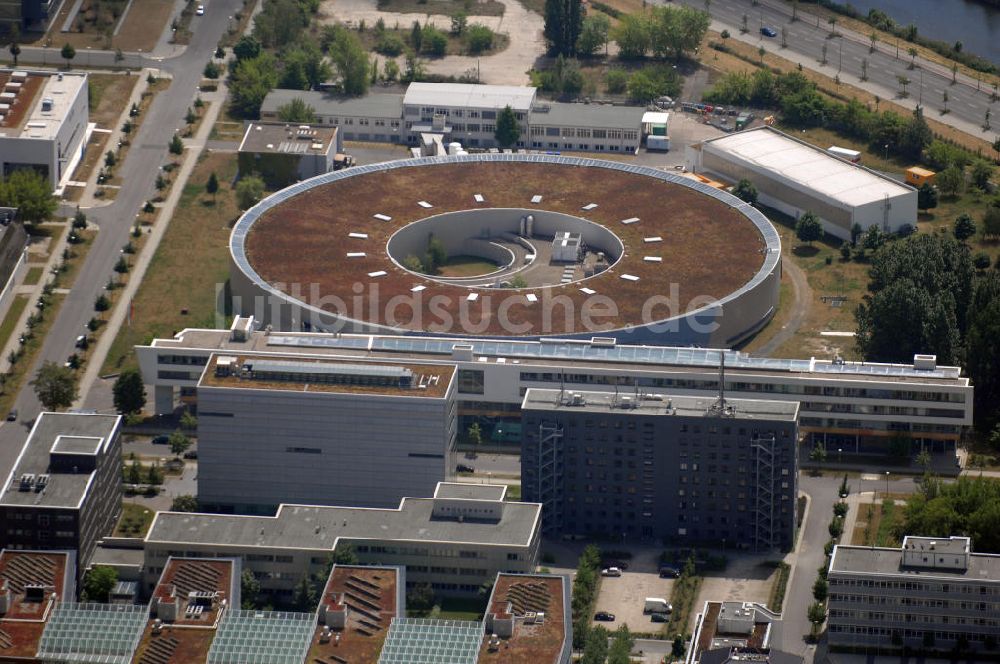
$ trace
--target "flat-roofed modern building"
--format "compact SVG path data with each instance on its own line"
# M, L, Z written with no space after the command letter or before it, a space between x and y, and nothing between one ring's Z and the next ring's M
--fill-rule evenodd
M694 543L717 542L757 551L791 548L795 534L797 485L797 403L776 401L686 397L665 393L631 392L616 394L530 388L525 395L523 406L521 465L522 496L527 500L543 503L543 527L547 533L591 536L614 534L623 538Z
M796 218L808 210L817 215L827 233L844 240L850 239L852 226L857 223L863 230L875 225L887 232L895 232L904 226L916 227L917 218L917 194L916 189L769 127L761 127L708 140L690 148L687 155L688 167L695 172L708 174L734 183L743 178L749 179L757 187L760 201Z
M145 568L153 581L169 557L180 555L238 557L260 580L262 591L281 601L288 601L301 577L324 571L336 546L350 544L362 564L385 564L406 566L409 583L428 583L440 594L475 594L483 583L492 581L498 572L531 572L537 564L541 531L541 505L534 503L505 501L505 487L485 485L457 485L441 483L431 498L404 498L395 509L352 508L305 505L281 505L272 517L163 512L157 514L144 541Z
M319 124L338 126L343 133L343 140L371 141L418 145L422 133L444 134L446 143L456 141L468 148L495 148L496 115L509 104L522 132L514 147L524 149L624 153L635 152L641 143L643 107L539 101L535 87L437 83L411 83L404 94L373 94L358 98L345 98L318 91L272 90L264 100L261 109L261 118L276 122L281 107L298 97L314 108Z
M778 650L771 646L781 622L781 615L773 612L761 603L738 601L707 601L696 618L693 634L684 664L725 664L740 662L755 662L759 664L801 664L804 659L800 656Z
M198 494L200 502L214 511L271 514L280 503L374 507L395 507L404 496L430 495L455 466L456 416L454 366L324 359L292 360L283 356L217 355L209 361L199 384L198 434L199 444Z
M87 75L82 73L68 73L13 71L0 71L0 174L5 177L15 170L28 168L36 170L48 179L54 190L68 179L85 146L89 113Z
M391 362L415 362L458 366L455 396L462 431L473 421L492 422L498 427L519 421L524 390L532 387L611 392L618 390L667 391L677 395L714 398L718 391L719 350L628 345L600 340L503 341L487 338L460 340L424 337L336 334L270 334L254 331L251 319L240 319L233 325L241 331L189 329L135 348L145 381L155 395L156 413L172 412L178 402L197 402L197 384L210 355L217 352L307 358L366 359ZM910 436L916 449L921 443L931 450L952 452L964 428L972 425L973 387L958 367L938 366L933 356L916 356L914 364L885 364L834 360L758 358L738 351L725 351L726 393L729 397L800 402L800 431L809 438L809 444L825 444L832 450L885 454L893 437Z
M862 649L911 647L933 650L995 650L1000 636L1000 555L974 553L968 537L941 538L906 536L900 548L835 546L828 572L829 594L827 635L830 646Z
M295 182L335 170L336 155L343 150L339 128L313 124L250 122L247 127L239 147L239 169L241 174L258 173L268 185L274 188L283 188Z
M4 484L0 499L0 539L9 549L77 549L80 569L86 569L98 540L110 533L121 512L121 470L120 416L44 412L38 416L20 453Z

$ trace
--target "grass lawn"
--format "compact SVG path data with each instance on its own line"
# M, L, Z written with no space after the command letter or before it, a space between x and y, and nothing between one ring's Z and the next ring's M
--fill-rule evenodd
M214 124L209 136L209 140L232 141L240 142L245 132L244 127L242 122L236 122L224 121L220 119Z
M44 266L33 266L28 268L28 270L23 281L23 285L37 285L44 271Z
M460 12L466 13L469 17L482 16L502 16L504 12L504 5L496 0L486 0L482 2L458 2L454 0L377 0L377 7L379 11L425 15L430 14L453 15Z
M442 619L465 620L469 620L473 621L482 619L486 606L486 598L469 598L447 597L441 599L440 604L441 610L438 617Z
M858 506L859 512L854 530L851 536L851 544L864 546L897 547L901 544L894 534L896 527L903 523L905 506L890 499L877 504L863 503Z
M114 39L114 47L127 51L137 51L150 52L156 45L161 35L168 24L175 4L172 0L133 0L133 7L125 18L118 35Z
M3 389L0 393L0 412L5 413L9 411L24 380L34 378L27 375L36 355L48 333L65 296L61 295L51 295L43 322L34 328L32 337L22 346L22 355L8 373Z
M114 530L114 536L119 537L144 537L147 533L150 526L155 515L155 512L147 507L139 504L127 502L122 502L122 514Z
M522 494L521 485L507 485L506 499L510 501L520 501Z
M0 324L0 349L4 348L9 339L27 304L29 299L28 295L16 295L13 299L9 308Z
M89 75L89 86L90 120L96 123L101 128L113 129L126 104L139 80L139 75L121 74L109 74L95 73Z
M134 316L132 325L121 328L109 351L102 372L109 373L136 365L132 347L158 336L169 336L186 327L215 327L217 289L227 282L229 273L228 242L231 224L239 215L231 185L237 169L237 156L233 153L207 153L202 155L182 193L178 206L134 299ZM212 197L204 193L205 183L213 170L219 179L220 188L213 205Z
M738 349L742 351L753 354L779 331L783 328L790 318L791 313L790 306L793 300L794 292L789 277L783 273L779 291L779 305L775 314L765 327L761 330L744 345Z
M461 255L449 257L445 264L439 268L439 275L447 277L468 277L486 274L497 270L497 265L492 262L475 256Z

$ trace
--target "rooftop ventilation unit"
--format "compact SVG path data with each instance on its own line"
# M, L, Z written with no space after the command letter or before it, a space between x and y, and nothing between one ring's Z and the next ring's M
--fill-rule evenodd
M54 105L54 99L50 97L47 97L42 99L41 110L43 112L52 112Z
M50 478L50 474L39 474L35 486L35 492L42 492L47 486L49 482Z
M35 481L35 475L31 473L24 473L20 479L19 490L23 492L24 491L30 491L34 485Z

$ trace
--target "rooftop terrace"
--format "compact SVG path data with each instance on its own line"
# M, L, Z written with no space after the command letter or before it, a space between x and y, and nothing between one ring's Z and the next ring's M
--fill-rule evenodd
M57 601L74 600L73 577L75 573L75 560L70 552L43 552L4 550L0 555L0 596L9 593L4 611L0 611L0 659L21 657L30 658L36 654L46 623L51 616Z
M404 590L399 568L335 565L332 570L320 601L319 620L306 662L344 660L353 664L373 664L378 660L392 620L404 614L401 602Z
M498 639L484 638L479 650L478 663L483 664L489 663L506 664L552 664L559 661L564 648L572 646L566 628L569 608L566 604L569 596L565 578L560 576L499 574L486 613L493 614L500 620L513 619L512 635ZM495 626L492 633L498 633Z

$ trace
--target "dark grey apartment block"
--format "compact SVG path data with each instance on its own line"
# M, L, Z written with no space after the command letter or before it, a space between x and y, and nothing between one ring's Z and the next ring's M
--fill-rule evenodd
M836 546L828 572L829 591L828 640L832 647L900 649L907 647L941 651L996 650L1000 633L1000 555L972 553L970 539L966 537L939 538L906 536L900 548Z
M77 550L80 571L86 569L99 539L110 534L121 512L121 466L120 417L108 415L57 413L46 412L39 415L4 485L0 505L0 549Z
M662 540L674 544L716 542L748 550L788 549L792 545L796 520L798 409L797 403L756 400L698 398L665 394L578 392L529 388L524 399L521 479L524 500L543 503L543 528L547 533Z
M429 496L455 465L455 432L454 366L306 360L282 357L217 356L209 360L198 387L198 422L199 456L198 493L200 502L215 511L271 515L280 503L363 507L396 507L404 496Z

